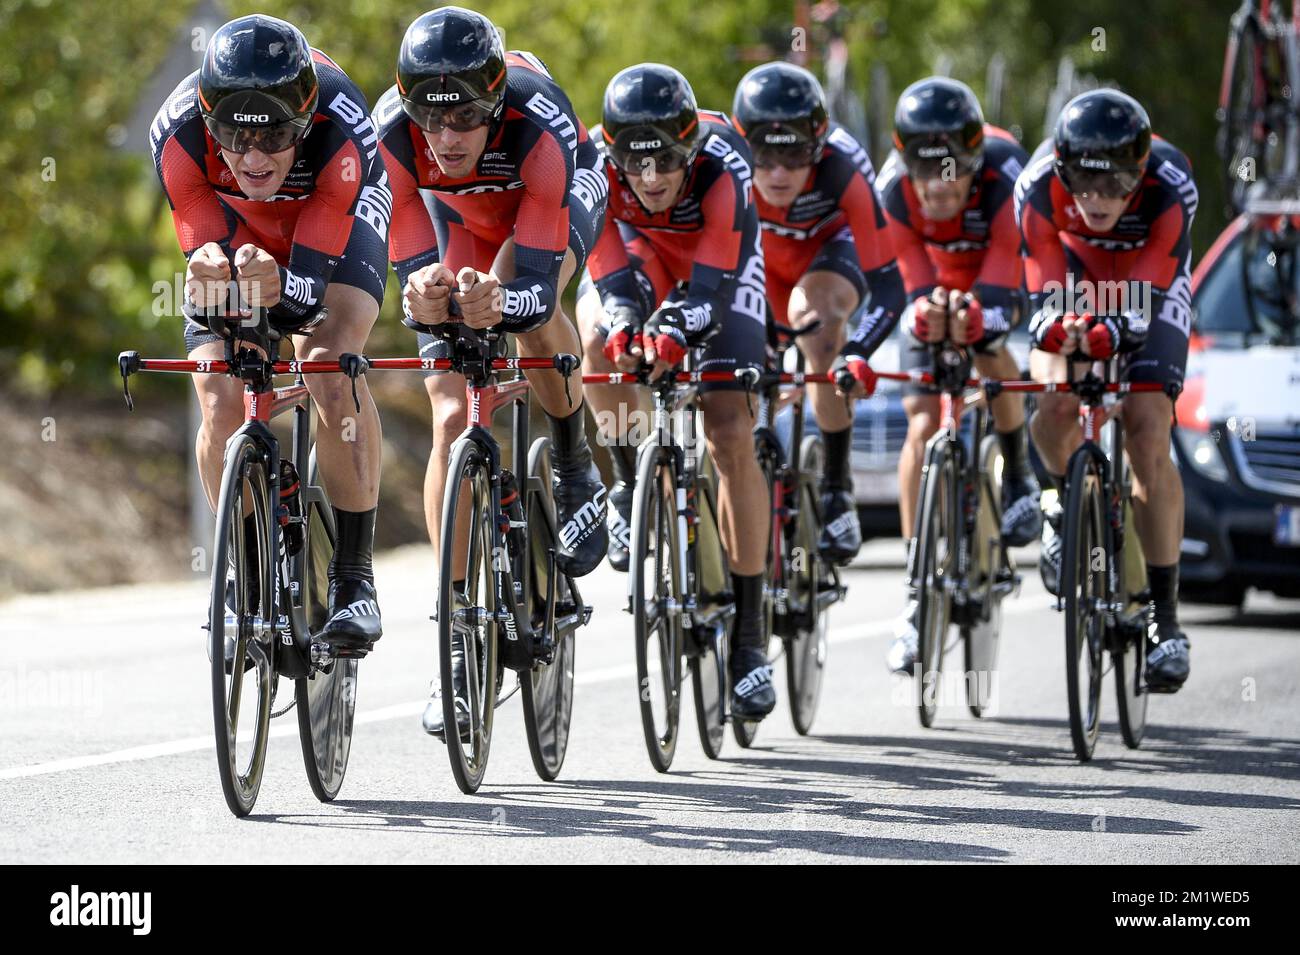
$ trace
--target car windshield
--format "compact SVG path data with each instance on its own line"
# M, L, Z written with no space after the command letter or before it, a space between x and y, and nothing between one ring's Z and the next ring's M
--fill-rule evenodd
M1279 344L1296 344L1300 314L1300 250L1296 246L1296 235L1278 236L1271 233L1242 230L1199 286L1193 301L1197 330L1203 334L1219 336L1240 336L1246 340L1258 339Z

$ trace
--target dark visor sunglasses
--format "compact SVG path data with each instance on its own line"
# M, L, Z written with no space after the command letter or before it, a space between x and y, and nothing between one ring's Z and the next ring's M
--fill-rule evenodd
M778 166L790 170L806 167L814 164L818 158L819 150L817 144L810 142L790 145L753 145L753 154L755 165L759 168L770 169Z
M403 108L410 119L424 131L438 135L446 128L458 133L468 133L486 125L491 121L494 109L478 101L448 107L442 106L427 106L403 100Z
M625 174L637 176L651 176L657 173L671 173L681 169L687 165L689 157L681 151L669 149L653 153L627 153L614 157L617 165Z
M210 117L205 120L208 130L221 148L235 154L244 154L254 149L267 154L279 153L296 146L306 137L311 125L310 120L289 121L263 126L242 126L220 122Z
M1066 164L1060 168L1060 177L1070 194L1078 196L1094 196L1107 199L1115 199L1126 198L1136 191L1142 180L1142 171L1130 168L1118 168L1105 171L1086 170Z

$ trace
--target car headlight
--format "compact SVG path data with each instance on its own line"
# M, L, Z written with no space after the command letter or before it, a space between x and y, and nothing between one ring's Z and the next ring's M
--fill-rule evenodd
M1229 473L1221 452L1215 439L1211 433L1184 428L1175 428L1173 433L1178 442L1184 460L1199 473L1210 480L1223 482L1228 480Z

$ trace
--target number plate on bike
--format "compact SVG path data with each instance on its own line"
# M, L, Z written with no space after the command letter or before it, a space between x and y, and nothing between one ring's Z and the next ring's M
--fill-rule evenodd
M1276 505L1275 510L1275 516L1273 538L1275 545L1281 546L1300 547L1300 506L1288 505Z

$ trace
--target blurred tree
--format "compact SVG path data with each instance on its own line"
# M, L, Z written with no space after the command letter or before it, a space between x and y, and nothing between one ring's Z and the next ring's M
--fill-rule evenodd
M174 355L181 345L171 282L181 262L150 162L119 148L142 91L195 12L196 4L168 5L122 0L105 7L62 0L0 0L0 110L11 130L0 142L0 171L8 188L0 207L0 381L40 392L66 385L112 387L114 353L129 346ZM873 70L887 77L892 96L941 62L983 96L987 66L995 50L1003 59L1002 115L1031 151L1043 135L1044 111L1061 56L1069 54L1080 70L1126 89L1145 103L1158 130L1192 157L1203 197L1194 238L1202 251L1222 225L1214 152L1214 105L1231 0L1154 0L1141 6L1122 0L1095 0L1086 7L1039 0L858 0L838 4L854 79L864 100ZM621 67L643 60L667 61L685 72L705 107L726 109L756 50L786 57L797 43L807 43L810 67L820 72L822 30L797 35L794 0L732 0L714 5L688 0L622 3L611 0L496 0L484 9L505 32L507 47L528 49L543 59L589 125L597 121L604 84ZM226 3L230 16L266 11L294 22L354 78L373 104L390 83L400 34L422 7L390 0L244 1ZM374 353L410 350L409 335L399 327L393 281L373 342ZM824 0L815 6L824 15L834 4Z

